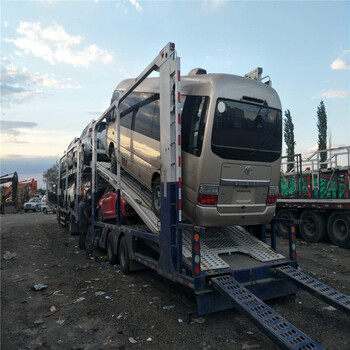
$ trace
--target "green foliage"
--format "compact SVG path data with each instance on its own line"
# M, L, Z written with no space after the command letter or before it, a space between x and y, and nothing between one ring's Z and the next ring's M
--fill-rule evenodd
M317 109L317 114L318 120L317 124L318 132L318 150L323 150L327 149L327 115L324 103L321 100L320 104ZM327 152L322 152L320 155L320 161L322 162L326 161L327 157ZM323 164L322 163L321 168L327 168L327 164Z
M56 182L58 175L59 164L57 160L56 163L50 168L46 170L43 174L43 181L46 183L56 183Z
M37 193L39 193L41 195L45 195L46 193L47 192L43 189L39 188L37 191Z
M285 111L284 124L284 139L287 149L288 162L290 162L294 161L295 146L296 144L294 137L294 126L291 115L289 110L288 109ZM293 164L288 164L287 169L287 171L289 171L293 168Z

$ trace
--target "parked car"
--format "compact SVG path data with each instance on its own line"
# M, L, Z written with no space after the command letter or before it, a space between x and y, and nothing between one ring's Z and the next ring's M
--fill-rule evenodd
M92 133L94 120L92 120L84 129L80 136L81 144L84 150L84 164L87 164L91 160L92 152ZM97 134L97 141L98 159L105 158L106 135L106 124L107 123L103 122L98 125Z
M112 186L108 185L106 189L104 194L99 201L98 206L98 221L102 221L114 219L116 218L117 208L117 194ZM127 219L131 217L136 215L136 213L130 204L121 196L121 223L124 224Z
M28 212L30 210L34 211L33 212L42 210L41 209L41 199L37 197L30 199L29 201L24 203L23 208L25 212Z
M49 214L47 213L52 212L54 215L56 212L56 206L48 201L47 200L46 196L43 196L42 200L41 201L41 210L42 210L44 214Z
M77 147L73 147L78 143L79 139L78 137L74 137L74 138L69 145L67 149L68 163L69 168L71 168L77 164Z

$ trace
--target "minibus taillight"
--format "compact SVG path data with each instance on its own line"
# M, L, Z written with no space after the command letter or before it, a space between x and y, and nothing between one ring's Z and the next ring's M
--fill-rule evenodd
M276 203L279 191L279 187L277 186L270 186L269 188L269 192L267 201L267 205L275 205L275 203Z
M90 127L88 131L90 134L92 132L92 128Z
M198 202L199 204L209 206L214 206L216 205L218 200L219 186L215 185L200 185L199 189Z

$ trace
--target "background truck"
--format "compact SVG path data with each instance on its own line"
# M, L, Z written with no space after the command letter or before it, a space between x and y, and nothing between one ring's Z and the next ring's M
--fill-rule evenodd
M79 197L83 181L84 176L86 177L88 173L92 174L89 165L83 165L84 155L84 151L81 146L79 140L70 144L68 149L60 160L59 163L59 167L57 183L57 208L56 212L58 221L60 225L68 227L70 234L78 233L78 215L77 210L79 201ZM69 162L71 158L75 158L77 162Z
M287 161L287 156L283 158L280 185L280 193L277 202L277 218L282 219L308 220L308 224L295 227L306 242L318 242L329 238L334 245L350 249L350 184L349 180L350 166L350 146L333 148L322 151L316 151L309 157L303 160L301 154L294 155ZM278 234L287 238L288 232L287 226L282 223L277 223ZM321 153L327 153L326 161L321 161ZM289 164L294 165L290 171L285 170Z

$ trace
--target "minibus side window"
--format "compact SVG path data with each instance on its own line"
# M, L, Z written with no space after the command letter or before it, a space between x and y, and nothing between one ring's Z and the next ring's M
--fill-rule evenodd
M126 128L131 129L132 123L132 118L133 112L132 112L128 113L129 114L123 116L120 121L120 125Z
M152 129L152 133L151 137L156 140L159 141L160 141L160 109L159 100L156 100L155 103L153 118Z
M140 104L135 116L134 127L134 131L135 131L144 135L151 138L158 139L159 141L159 94L141 94L142 96Z
M137 105L141 100L141 94L132 92L126 99L121 102L120 109L120 116L121 120L120 121L120 125L129 129L133 128L132 127L132 118L134 110L137 109Z
M204 135L206 119L206 115L209 99L208 97L198 96L186 96L183 106L182 115L182 150L189 153L199 157L201 154L202 146Z

